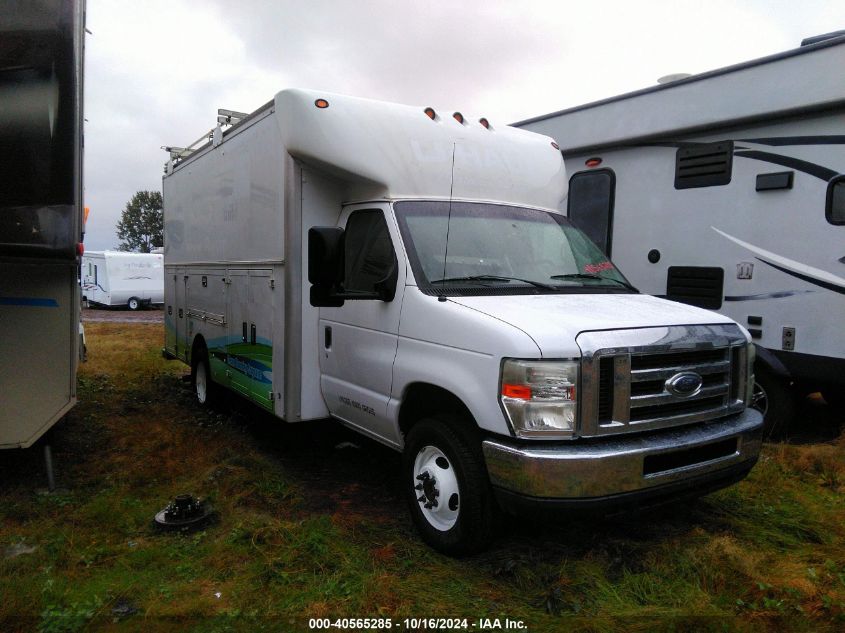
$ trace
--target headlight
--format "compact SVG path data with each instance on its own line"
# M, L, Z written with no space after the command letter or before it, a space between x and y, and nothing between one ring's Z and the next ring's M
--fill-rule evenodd
M517 436L554 439L571 438L577 427L577 407L576 386L578 382L579 361L531 361L506 359L503 363L500 396L503 407Z

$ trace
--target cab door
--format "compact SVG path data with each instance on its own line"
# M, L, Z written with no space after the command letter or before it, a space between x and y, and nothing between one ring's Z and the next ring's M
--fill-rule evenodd
M380 282L396 274L396 290L392 300L346 300L343 306L336 308L320 308L319 339L321 386L327 405L333 415L350 423L367 433L394 442L398 441L394 427L387 417L387 407L391 392L393 363L397 352L399 320L405 281L405 266L399 266L395 246L400 243L394 217L380 208L359 208L344 213L340 224L345 227L345 271L344 288L349 291L375 292Z

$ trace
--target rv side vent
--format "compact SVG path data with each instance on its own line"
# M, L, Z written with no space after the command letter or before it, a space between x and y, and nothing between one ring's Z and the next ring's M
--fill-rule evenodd
M732 170L733 142L729 141L719 142L678 148L676 155L676 165L674 185L676 189L681 189L723 185L730 183Z
M723 294L724 269L714 267L701 267L673 266L668 268L666 298L683 303L709 309L717 309L722 306Z

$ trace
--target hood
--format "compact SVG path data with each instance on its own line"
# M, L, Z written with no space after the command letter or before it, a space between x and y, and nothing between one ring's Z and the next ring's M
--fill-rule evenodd
M565 357L577 352L574 339L583 331L610 330L679 325L733 323L730 319L710 311L647 295L633 294L566 294L562 295L538 295L450 297L450 301L509 323L532 337L546 357Z

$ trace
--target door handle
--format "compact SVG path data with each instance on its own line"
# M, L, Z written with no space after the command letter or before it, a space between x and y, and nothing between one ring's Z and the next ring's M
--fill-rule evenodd
M324 345L325 349L330 349L332 344L332 329L330 326L326 326L325 328Z

